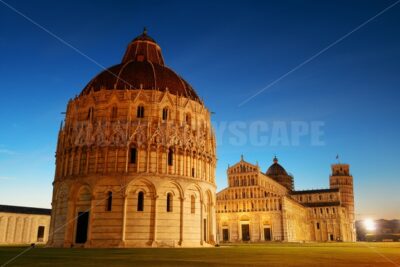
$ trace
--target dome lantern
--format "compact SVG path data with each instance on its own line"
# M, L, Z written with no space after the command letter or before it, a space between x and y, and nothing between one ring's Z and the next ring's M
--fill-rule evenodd
M164 66L164 59L163 59L160 46L156 42L156 41L147 34L146 26L143 30L142 34L133 39L129 45L122 60L122 63L126 63L130 61L148 61L152 63L157 64Z

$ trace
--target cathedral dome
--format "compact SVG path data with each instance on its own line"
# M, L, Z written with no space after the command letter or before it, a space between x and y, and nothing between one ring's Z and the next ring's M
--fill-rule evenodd
M147 33L146 28L142 34L137 37L129 44L121 63L113 66L101 72L88 83L81 93L81 95L86 95L93 91L98 91L102 89L111 90L127 90L138 89L151 90L168 91L173 94L178 95L200 102L200 99L194 89L181 77L171 69L165 66L160 47Z
M280 175L284 175L286 176L288 175L285 169L279 164L278 163L278 159L275 157L274 156L273 163L268 169L266 173L267 176L275 177Z

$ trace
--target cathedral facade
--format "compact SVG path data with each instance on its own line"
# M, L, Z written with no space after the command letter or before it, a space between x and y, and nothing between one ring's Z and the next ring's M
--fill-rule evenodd
M56 154L56 167L52 203L52 212L48 245L54 247L163 247L210 246L216 243L216 215L215 211L216 195L215 173L216 163L216 143L210 120L210 112L191 86L171 69L166 66L159 46L145 31L129 44L121 63L106 69L91 80L81 93L68 103L65 120L60 129Z
M246 162L243 158L238 163L228 168L227 172L228 180L228 186L217 194L217 229L220 242L252 242L275 241L300 242L315 241L341 241L352 242L356 241L355 228L353 185L353 178L350 173L349 164L333 164L330 179L330 187L326 189L294 191L294 178L278 163L278 158L274 158L273 163L265 173L261 171L258 165Z

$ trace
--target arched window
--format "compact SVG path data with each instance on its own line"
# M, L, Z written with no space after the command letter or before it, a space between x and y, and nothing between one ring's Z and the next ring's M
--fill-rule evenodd
M191 213L194 214L195 214L195 197L193 194L191 197Z
M168 120L168 108L163 108L162 115L163 122L164 121Z
M138 106L137 109L137 118L144 118L144 107L142 106Z
M192 168L192 177L195 177L195 168Z
M107 204L106 211L111 211L112 209L112 193L110 190L108 193L107 200Z
M170 149L168 151L168 165L171 166L173 165L173 151L174 150Z
M137 207L137 211L143 211L144 209L144 191L143 193L142 191L138 193Z
M117 119L118 115L118 108L115 106L113 106L111 110L111 120L113 120Z
M137 152L136 148L132 147L130 150L130 163L132 164L136 164Z
M172 193L168 193L167 195L166 208L167 212L172 212L173 206L173 198Z

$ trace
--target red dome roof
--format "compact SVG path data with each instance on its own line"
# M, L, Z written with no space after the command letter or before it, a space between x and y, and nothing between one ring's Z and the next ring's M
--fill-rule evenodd
M288 176L288 175L285 169L279 164L278 163L278 159L275 157L274 156L273 163L268 169L266 173L266 175L271 177L274 178L281 175Z
M171 69L164 65L164 61L161 53L161 49L158 45L152 38L148 36L146 30L141 35L137 37L129 44L121 64L113 66L103 71L90 81L80 94L86 95L93 91L98 91L102 89L113 90L137 89L166 91L167 89L171 94L179 95L201 102L195 91L187 82Z

